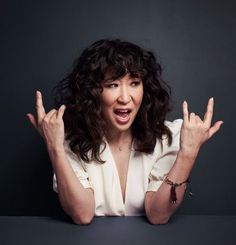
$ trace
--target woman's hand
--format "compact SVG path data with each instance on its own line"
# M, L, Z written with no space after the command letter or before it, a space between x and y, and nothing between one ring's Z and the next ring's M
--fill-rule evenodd
M214 99L210 98L208 102L207 109L203 120L197 115L193 112L189 114L188 109L188 105L186 101L183 102L183 122L180 134L180 150L187 156L195 158L197 155L200 148L202 144L212 137L220 128L223 123L223 121L217 121L211 128L211 124L213 113Z
M46 115L44 107L43 105L42 96L40 91L36 91L36 118L33 114L29 113L28 112L27 116L40 135L42 136L48 148L49 147L63 146L64 140L64 127L63 116L66 106L64 105L61 106L58 111L55 109L50 110Z

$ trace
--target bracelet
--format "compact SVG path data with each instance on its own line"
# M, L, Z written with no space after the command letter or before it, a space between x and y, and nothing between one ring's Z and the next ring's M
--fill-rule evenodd
M188 183L190 188L189 195L192 196L193 194L191 187L189 178L183 182L179 183L174 183L173 181L169 180L168 176L166 176L165 180L164 178L164 182L165 182L170 185L171 185L171 200L172 204L176 203L177 199L176 194L176 187L180 186L185 183Z

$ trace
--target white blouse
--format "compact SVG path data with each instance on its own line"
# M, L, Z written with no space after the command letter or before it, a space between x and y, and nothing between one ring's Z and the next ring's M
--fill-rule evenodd
M163 141L163 150L161 153L161 145L158 139L155 147L154 152L150 154L135 152L132 144L128 168L125 196L125 204L123 201L121 187L118 173L114 159L110 148L107 142L105 150L101 154L101 159L106 161L103 165L93 161L86 163L78 158L70 149L66 140L64 145L68 159L74 171L84 188L92 188L94 192L95 204L95 216L141 216L145 215L144 203L146 191L156 191L162 183L165 176L169 172L175 161L179 150L180 136L180 131L183 120L181 119L177 119L172 122L166 120L165 123L172 132L173 140L170 146L167 145L167 137ZM57 186L56 176L54 172L53 177L53 190L58 193Z

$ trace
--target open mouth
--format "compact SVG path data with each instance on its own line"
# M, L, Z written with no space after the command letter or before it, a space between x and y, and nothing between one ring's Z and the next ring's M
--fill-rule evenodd
M116 118L119 123L127 123L129 121L130 117L131 110L129 109L117 109L113 111L115 112L114 113L116 114Z
M130 114L131 110L129 109L118 109L114 110L114 112L117 116L118 115L122 117L125 117Z

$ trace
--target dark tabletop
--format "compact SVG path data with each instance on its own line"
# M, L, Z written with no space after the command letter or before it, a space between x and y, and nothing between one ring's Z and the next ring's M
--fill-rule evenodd
M70 221L63 218L53 217L31 216L0 216L0 245L11 244L35 244L46 245L75 244L77 245L82 244L97 245L101 244L124 245L128 244L130 245L149 244L156 245L161 244L182 245L186 244L190 245L215 244L223 244L225 245L236 244L236 216L211 216L189 215L173 215L168 224L162 225L153 225L149 223L145 217L124 216L120 217L108 216L110 217L95 217L90 225L77 225Z

